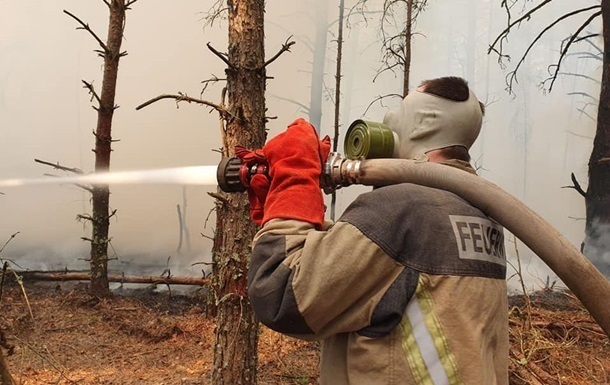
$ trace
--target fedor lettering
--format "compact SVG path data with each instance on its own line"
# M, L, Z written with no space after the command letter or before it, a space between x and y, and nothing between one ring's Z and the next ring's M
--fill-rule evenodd
M449 215L451 221L456 240L460 258L465 259L486 261L502 265L506 264L503 229L499 224L487 219L478 217Z

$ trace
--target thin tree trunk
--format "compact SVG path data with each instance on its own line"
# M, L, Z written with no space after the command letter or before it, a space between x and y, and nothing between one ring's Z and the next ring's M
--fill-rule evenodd
M333 151L337 151L339 139L340 125L340 112L341 90L342 66L343 42L343 30L344 8L345 10L344 0L340 0L339 9L338 34L337 43L337 58L335 80L335 91L334 122ZM330 219L334 221L335 219L336 193L334 191L331 197L330 215Z
M316 31L315 44L313 48L313 57L310 95L309 120L319 131L321 129L322 107L324 80L324 76L326 53L328 29L328 4L327 0L317 0L315 5L316 25Z
M598 110L597 128L589 163L589 183L586 196L586 236L584 248L584 252L604 273L609 274L610 262L605 261L610 255L610 201L610 55L610 0L602 0L602 13L604 49L602 79Z
M0 346L0 385L12 385L14 384L13 379L9 371L9 369L2 349Z
M405 61L403 71L403 97L408 95L409 91L410 83L409 84L410 76L411 57L412 51L412 32L413 12L414 0L407 0L407 18L405 32Z
M214 270L212 288L216 297L217 315L212 384L239 385L256 384L258 332L258 323L253 314L247 294L247 275L251 243L257 227L249 218L247 194L225 194L227 200L217 205L216 231L213 248L213 264ZM266 77L264 53L264 0L228 0L229 37L227 79L228 110L237 118L227 122L224 155L233 156L235 145L241 145L250 148L261 148L265 141L265 89Z
M95 135L96 140L95 149L95 172L109 172L112 139L111 132L113 115L115 108L115 97L119 63L121 55L120 49L123 37L125 18L125 0L110 0L109 5L110 13L106 49L103 55L104 61L104 68L102 86L98 109L98 117ZM97 296L109 296L108 269L109 215L109 185L95 185L92 192L92 229L90 262L91 270L91 294Z

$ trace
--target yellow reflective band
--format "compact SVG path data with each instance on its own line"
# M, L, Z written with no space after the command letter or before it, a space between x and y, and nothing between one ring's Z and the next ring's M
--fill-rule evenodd
M435 385L430 377L425 363L414 337L412 326L407 316L404 316L400 324L400 328L402 336L402 346L406 356L410 368L417 385Z
M418 385L459 385L463 384L459 376L455 358L451 352L446 338L434 310L434 304L420 277L415 297L410 301L400 326L402 337L402 346L407 358L409 366Z
M433 342L449 382L448 383L452 385L458 385L463 384L459 376L457 364L454 356L450 349L446 335L443 331L439 320L434 311L434 304L428 290L420 282L416 296L420 306L423 311L427 328L433 338Z

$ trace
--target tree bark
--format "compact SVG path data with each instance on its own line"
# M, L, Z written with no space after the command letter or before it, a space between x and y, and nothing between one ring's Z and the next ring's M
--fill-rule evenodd
M9 371L2 347L0 347L0 385L12 385L14 384L13 379Z
M412 34L413 16L413 12L414 0L407 0L407 17L405 31L405 59L403 71L403 97L407 96L409 92L410 82L410 77L412 45Z
M604 47L603 65L601 87L598 110L597 127L592 150L588 165L589 181L586 197L586 220L584 253L606 275L610 275L610 239L610 97L610 0L601 0Z
M319 130L321 130L322 109L326 53L328 29L328 0L317 0L315 3L315 15L316 31L315 44L313 48L313 58L311 80L309 112L309 121Z
M124 0L112 0L108 2L110 11L107 41L102 55L104 59L104 69L101 94L99 100L97 126L95 134L95 172L109 172L112 138L111 132L113 115L115 108L115 97L119 63L121 55L121 45L123 38L126 6ZM95 296L105 296L110 295L108 277L108 254L109 232L109 185L94 185L92 193L92 230L90 259L91 277L91 294Z
M226 201L217 202L216 219L216 231L213 248L213 266L214 270L212 286L217 305L217 321L212 378L212 384L243 385L256 384L258 325L247 297L247 275L252 239L258 228L250 219L247 194L225 194ZM223 156L234 156L234 147L240 145L249 148L262 148L266 138L265 125L265 88L266 78L264 44L264 0L227 0L229 23L227 85L228 109L235 118L227 122L224 143Z

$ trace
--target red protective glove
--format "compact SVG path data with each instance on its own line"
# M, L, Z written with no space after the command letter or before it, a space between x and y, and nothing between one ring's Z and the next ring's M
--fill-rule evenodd
M250 206L250 214L252 221L261 226L264 213L264 206L270 184L269 179L263 174L257 173L251 177L247 189ZM249 150L240 146L236 146L236 156L241 159L243 163L249 168L254 165L267 165L268 162L262 150Z
M270 186L264 201L264 212L262 224L274 218L293 219L309 222L319 228L323 225L325 208L320 185L320 178L324 164L330 151L330 140L328 136L320 140L314 127L304 119L297 119L282 133L273 138L264 146L263 151L269 165Z

